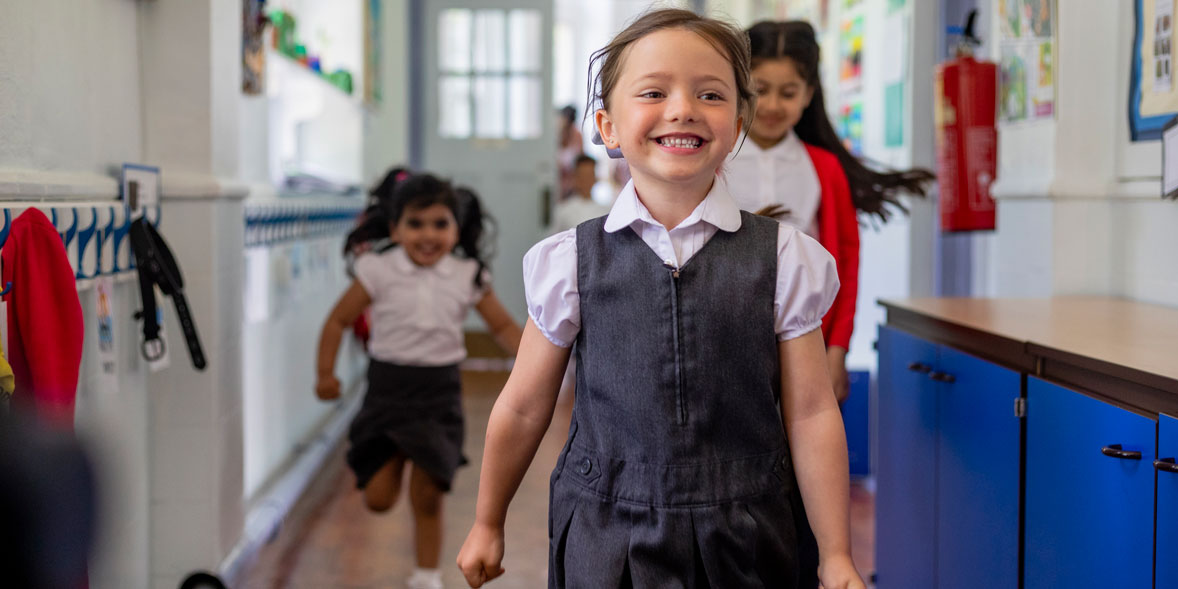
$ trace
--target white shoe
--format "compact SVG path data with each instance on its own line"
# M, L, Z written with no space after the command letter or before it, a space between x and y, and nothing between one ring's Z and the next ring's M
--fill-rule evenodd
M441 578L441 574L439 570L435 569L430 570L420 569L416 569L407 581L407 585L408 589L444 589Z

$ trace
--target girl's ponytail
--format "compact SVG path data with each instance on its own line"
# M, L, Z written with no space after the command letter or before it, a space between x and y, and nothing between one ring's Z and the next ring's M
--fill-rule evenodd
M813 90L812 99L793 130L803 142L831 151L837 158L847 178L853 203L856 209L878 217L885 223L892 212L888 206L907 211L897 198L903 192L924 196L935 175L928 170L917 168L909 170L879 172L869 168L847 150L835 131L825 110L823 92L819 75L819 48L813 27L805 21L789 21L781 22L761 21L746 30L749 37L754 70L760 61L787 58L794 64L799 74Z
M458 187L454 189L456 204L455 216L459 225L459 241L458 246L466 257L476 261L479 265L475 277L475 285L481 288L483 271L488 265L487 261L494 255L492 247L495 223L493 218L483 210L479 197L470 188Z
M390 238L389 228L388 205L391 200L397 186L410 177L409 169L402 167L393 167L384 177L381 181L369 191L369 205L361 214L356 228L346 236L343 249L344 257L348 257L357 254L357 249L362 249L365 244L376 241Z

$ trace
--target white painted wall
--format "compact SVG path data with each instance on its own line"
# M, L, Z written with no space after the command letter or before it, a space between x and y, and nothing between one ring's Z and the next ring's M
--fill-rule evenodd
M102 495L100 542L90 568L90 587L174 587L192 569L214 569L240 536L246 504L245 399L263 404L263 412L295 406L297 415L270 416L268 424L289 416L275 441L263 447L263 475L249 481L254 487L277 472L327 410L313 401L306 375L289 369L295 356L308 358L295 366L309 367L308 343L317 328L344 279L324 280L302 294L304 313L285 324L266 326L303 344L283 355L289 340L272 336L265 345L276 369L288 374L280 392L271 387L246 390L243 307L243 186L269 184L268 113L263 100L243 97L240 92L240 0L69 1L2 0L0 24L0 202L66 200L81 206L115 201L119 190L110 172L124 162L152 163L163 168L163 230L184 269L188 295L211 367L201 374L191 369L170 302L163 303L173 358L169 369L149 375L138 353L138 333L130 315L140 307L137 284L125 280L116 286L114 300L119 366L116 387L104 386L98 377L92 286L79 291L87 321L77 405L77 430L97 458ZM378 177L389 164L406 159L405 0L385 0L384 106L365 110L364 145L356 147L367 177ZM258 198L278 200L271 189L261 188Z
M1101 294L1172 306L1178 305L1178 267L1171 256L1178 244L1178 205L1160 200L1160 148L1157 142L1130 143L1127 119L1127 102L1133 29L1133 11L1125 5L1103 3L1057 3L1057 116L1051 121L1000 126L1000 177L994 188L998 204L998 229L987 245L989 259L985 262L988 281L981 296L1043 296L1073 294Z
M0 12L0 169L13 168L105 174L109 165L127 161L138 161L142 155L142 139L139 58L138 3L121 0L75 0L68 2L45 2L37 0L4 0Z

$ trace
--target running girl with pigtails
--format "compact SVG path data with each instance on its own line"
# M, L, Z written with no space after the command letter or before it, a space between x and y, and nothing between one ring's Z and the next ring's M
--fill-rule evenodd
M468 462L463 454L464 426L459 365L466 355L462 323L472 307L481 315L498 344L513 354L518 350L521 331L492 290L487 264L486 216L476 195L426 173L399 178L390 197L381 201L388 246L359 255L353 267L354 281L333 308L324 325L319 342L315 391L320 399L329 400L340 397L340 384L333 372L342 334L365 309L371 306L371 334L366 348L370 357L364 403L349 428L347 460L370 511L385 512L397 502L406 473L414 519L417 567L408 580L409 589L441 589L439 563L442 544L442 505L458 467Z

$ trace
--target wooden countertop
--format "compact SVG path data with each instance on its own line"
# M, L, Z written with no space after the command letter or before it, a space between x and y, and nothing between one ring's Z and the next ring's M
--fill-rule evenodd
M1178 395L1178 309L1108 297L1063 296L1059 297L1028 299L935 298L892 299L879 301L889 312L889 325L897 318L902 322L925 321L932 326L965 328L956 338L968 338L971 331L992 336L1002 343L1022 348L1025 359L1037 368L1031 374L1042 373L1043 361L1061 363ZM985 356L990 344L972 345L972 350ZM1017 359L1005 363L1018 365Z

